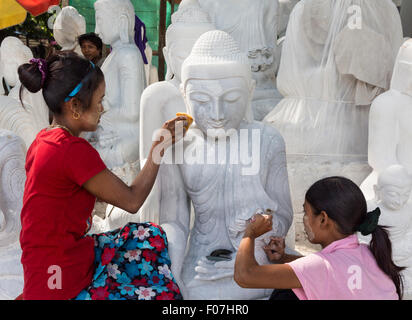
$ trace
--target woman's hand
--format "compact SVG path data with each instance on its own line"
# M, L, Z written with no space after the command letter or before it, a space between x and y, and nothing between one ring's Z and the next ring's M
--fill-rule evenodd
M153 152L152 156L155 163L160 164L161 160L167 148L174 144L178 141L183 138L186 132L185 126L189 125L185 116L178 116L173 119L166 121L160 129L156 131L152 148Z
M246 230L244 236L247 237L256 238L262 235L267 232L271 231L273 226L272 219L273 219L273 215L263 214L255 214L250 220L250 221L247 225Z
M285 254L285 239L281 237L271 237L270 243L263 247L263 249L267 256L270 262L274 263L278 263L282 262L283 259Z

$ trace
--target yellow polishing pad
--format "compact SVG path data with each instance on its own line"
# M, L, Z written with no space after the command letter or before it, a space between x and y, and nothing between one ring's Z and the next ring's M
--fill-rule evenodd
M187 131L193 122L193 120L192 116L188 115L190 114L184 113L176 113L176 116L182 116L186 117L188 124L189 125L185 126L186 131Z

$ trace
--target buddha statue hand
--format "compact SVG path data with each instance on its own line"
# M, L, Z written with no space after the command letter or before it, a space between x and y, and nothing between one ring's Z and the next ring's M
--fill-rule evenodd
M217 280L233 277L234 273L235 256L230 259L232 260L224 261L220 261L216 262L208 260L206 257L202 257L198 262L195 268L197 275L195 276L195 280L202 280L206 281Z

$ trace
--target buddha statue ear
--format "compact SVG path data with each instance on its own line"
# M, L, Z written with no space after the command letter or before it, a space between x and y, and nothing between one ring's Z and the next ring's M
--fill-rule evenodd
M252 107L252 102L256 85L256 80L252 79L250 80L249 93L249 100L245 115L245 120L248 122L252 122L254 121L254 117Z
M129 23L130 23L127 16L123 14L122 14L119 19L119 32L120 38L122 43L126 43L124 44L130 43L129 32Z
M167 81L172 79L174 74L173 73L173 69L172 64L169 58L168 53L168 48L165 46L163 49L163 55L166 63L167 69L167 71L165 79Z

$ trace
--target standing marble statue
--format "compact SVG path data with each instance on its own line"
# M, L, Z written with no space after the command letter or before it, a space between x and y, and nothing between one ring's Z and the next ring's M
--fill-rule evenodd
M278 13L278 0L198 0L202 7L210 14L217 29L223 30L228 33L239 43L241 51L248 55L253 77L256 81L256 88L252 102L252 108L255 120L261 120L278 104L282 97L276 89L276 71L280 57L277 53Z
M53 26L53 35L56 41L62 48L62 50L73 50L82 57L83 55L80 46L77 39L81 35L86 33L86 21L84 17L77 11L77 9L71 6L67 6L62 8L61 12L57 16Z
M183 63L181 74L181 89L188 112L194 119L194 124L187 133L184 141L166 154L158 172L161 178L160 223L168 236L170 258L172 262L172 271L186 299L257 299L266 297L270 292L263 289L242 289L235 283L233 277L235 256L248 220L258 208L271 209L275 212L274 225L271 235L286 236L292 221L292 212L286 166L284 142L277 130L260 122L253 121L251 102L255 86L247 56L240 52L238 45L230 35L222 31L215 30L204 33L195 44L190 55ZM256 259L262 264L269 263L262 247L269 240L263 237L256 244ZM213 252L223 248L226 260L217 262ZM172 151L176 153L175 161L169 161ZM191 204L194 209L194 221L191 221Z
M12 89L11 89L7 98L3 97L0 101L0 128L11 130L20 136L25 142L28 148L34 139L37 133L42 129L48 125L49 115L48 109L43 97L42 92L32 93L26 90L21 91L21 96L24 106L20 101L20 93L21 85L18 74L18 68L21 64L28 63L33 57L31 50L21 42L21 40L15 37L6 37L2 42L0 48L0 62L1 68L4 72L4 79Z
M296 219L300 224L296 226L298 233L303 231L301 207L307 188L316 181L326 176L343 175L360 184L370 172L367 160L368 126L369 105L376 96L389 88L390 80L397 52L402 42L402 30L399 12L391 0L365 0L355 2L351 0L301 0L295 5L289 20L278 75L278 88L284 98L271 113L265 117L264 122L269 123L279 130L285 140L288 160L288 167Z
M387 226L392 246L392 257L396 265L407 268L401 272L404 283L404 299L412 299L412 202L410 198L412 187L412 177L402 165L391 165L380 173L377 180L377 184L374 187L375 198L368 201L368 211L372 211L379 206L381 213L379 220L379 225ZM361 242L369 244L371 236L363 236L359 234L358 236Z
M136 163L139 158L139 124L140 102L141 95L145 87L145 72L143 60L140 52L134 42L134 34L135 14L133 4L128 0L97 0L94 5L96 12L96 33L101 37L103 42L112 46L112 51L105 60L101 68L105 76L106 86L106 95L103 101L103 106L107 112L102 116L100 125L95 134L90 137L93 145L97 149L105 163L110 168L120 167Z
M166 32L166 46L163 50L167 65L167 72L166 81L157 82L146 88L142 94L140 106L140 166L144 166L153 141L153 135L162 125L166 121L175 117L177 112L186 112L186 107L179 88L181 81L181 67L183 62L189 55L196 40L204 33L215 29L207 13L201 9L197 0L183 0L178 9L172 16L172 22ZM158 223L159 213L159 199L160 177L158 176L151 192L141 209L139 215L134 215L109 205L106 211L106 219L102 220L96 217L94 221L96 232L103 232L124 226L129 222L141 222L150 221Z
M389 166L397 164L404 166L409 173L412 174L412 131L410 123L412 116L412 38L403 44L400 49L397 57L390 87L390 90L382 94L373 101L370 112L369 127L368 158L369 163L373 171L362 184L361 188L367 200L372 199L374 195L373 187L376 183L378 175Z
M24 143L20 138L10 131L1 129L0 132L0 300L8 300L16 298L22 292L24 283L23 274L23 269L20 261L21 257L21 250L19 240L21 226L20 221L20 212L22 207L24 186L26 177L25 170L25 159L26 149Z

